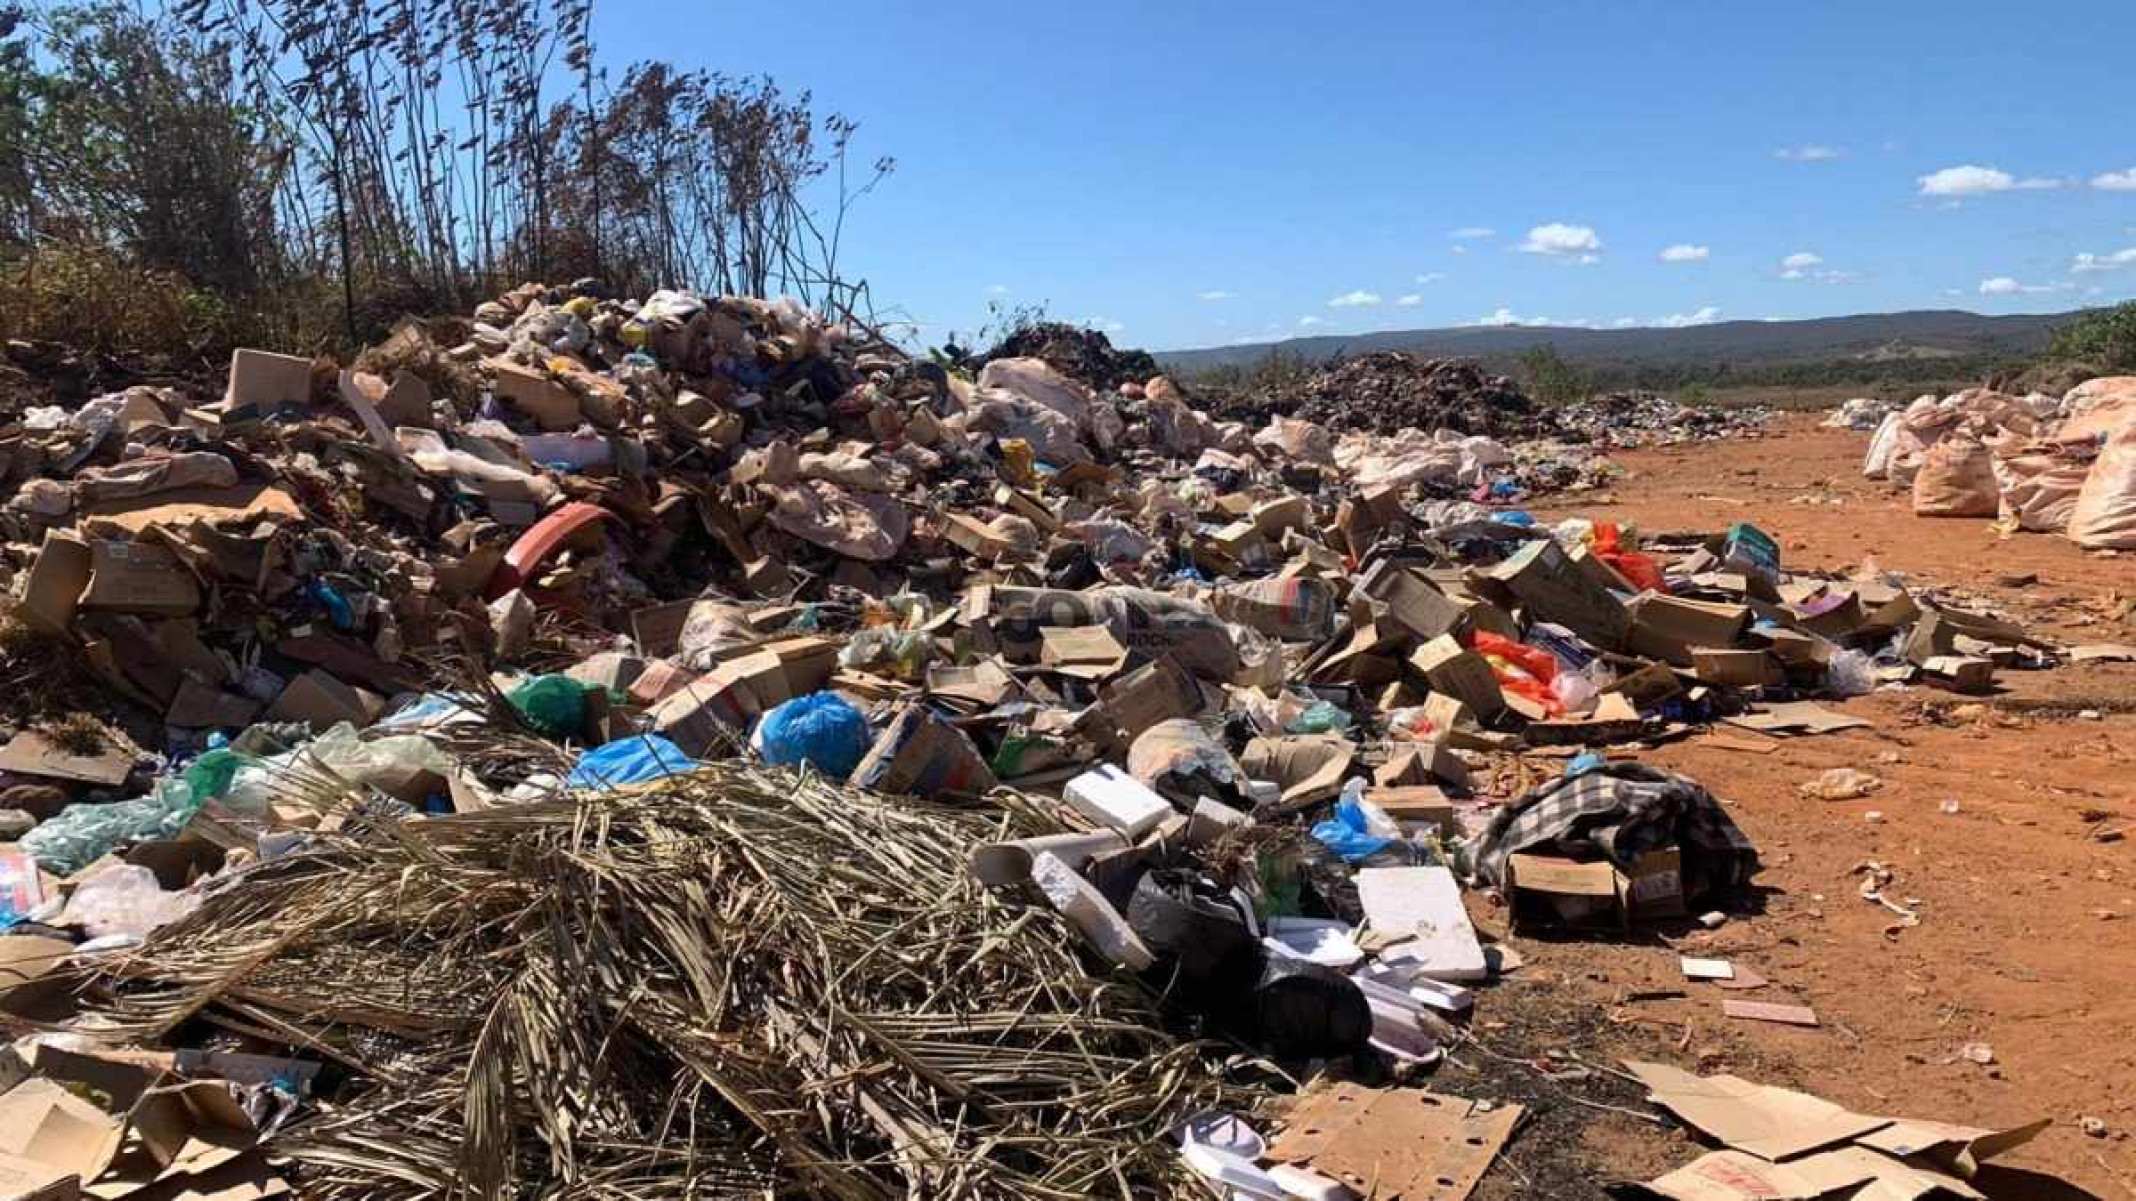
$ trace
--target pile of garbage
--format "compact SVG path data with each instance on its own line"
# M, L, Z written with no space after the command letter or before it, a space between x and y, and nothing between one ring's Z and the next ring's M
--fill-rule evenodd
M1430 358L1403 352L1381 352L1344 359L1321 370L1289 392L1271 398L1274 410L1332 429L1397 434L1406 430L1450 429L1460 433L1508 437L1532 435L1547 427L1538 424L1538 406L1509 377L1488 373L1471 360Z
M1101 391L1113 391L1125 385L1135 387L1160 374L1159 365L1147 351L1115 349L1105 332L1062 322L1036 322L1017 327L990 349L978 365L994 359L1036 358L1058 372Z
M1559 438L1581 440L1601 448L1629 448L1760 436L1774 414L1770 407L1753 405L1727 406L1681 404L1657 393L1641 391L1618 391L1556 407L1551 413Z
M1978 387L1940 398L1928 394L1878 420L1863 464L1863 475L1911 492L1917 516L1993 518L2005 531L2060 532L2087 549L2136 550L2136 376L2093 378L2058 398L2040 393L2017 397Z
M4 1166L115 1197L225 1172L269 1196L289 1173L333 1196L687 1191L1007 1197L1193 1195L1204 1179L1371 1192L1371 1156L1340 1140L1256 1146L1237 1129L1314 1063L1435 1066L1508 958L1470 925L1463 890L1489 890L1516 926L1611 932L1738 905L1758 856L1704 786L1636 762L1637 749L1717 724L1789 738L1864 724L1818 702L1917 683L1970 692L2062 652L2010 623L1881 578L1790 572L1772 535L1750 524L1668 537L1578 517L1547 526L1512 504L1538 451L1451 426L1340 436L1305 418L1215 422L1161 375L1108 391L1034 358L994 358L974 376L921 362L791 304L662 292L637 302L530 285L484 307L450 346L413 324L351 366L241 350L219 401L145 388L33 412L4 435L11 721L1 753L0 959L23 983L0 998L47 1023L6 1097L59 1108L97 1139L28 1149ZM85 1101L76 1085L116 1061L134 1074ZM1453 1141L1495 1150L1511 1123Z

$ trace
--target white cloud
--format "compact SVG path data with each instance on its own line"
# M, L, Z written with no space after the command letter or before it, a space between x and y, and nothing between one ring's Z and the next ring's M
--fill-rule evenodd
M1858 272L1823 268L1824 259L1814 252L1797 251L1780 260L1779 279L1795 281L1809 281L1823 283L1851 283L1863 278Z
M1418 293L1401 295L1394 303L1398 306L1405 307L1413 307L1421 304L1424 299L1423 295Z
M1639 321L1636 317L1619 317L1612 322L1613 327L1618 329L1633 328L1639 326Z
M1983 279L1979 284L1977 290L1981 296L2002 296L2026 294L2048 293L2063 290L2065 285L2054 284L2040 285L2026 285L2012 277L2000 276Z
M1489 327L1536 326L1565 326L1588 327L1594 325L1589 319L1570 319L1554 322L1547 316L1523 316L1515 314L1509 307L1501 306L1493 312L1470 323L1475 326Z
M1659 253L1659 260L1666 263L1680 263L1706 261L1710 256L1710 247L1684 243L1669 245Z
M1299 318L1297 323L1299 327L1312 327L1324 324L1324 320L1318 316L1308 315Z
M1553 222L1532 228L1518 248L1522 252L1562 258L1573 258L1582 263L1595 262L1604 245L1592 227Z
M2107 254L2080 253L2075 256L2070 269L2075 272L2092 272L2113 270L2136 265L2136 246Z
M1920 194L1932 196L1967 196L2018 190L2054 189L2064 186L2066 181L2049 178L2016 178L2009 173L1995 168L1968 164L1939 170L1916 178Z
M1447 276L1443 272L1428 272L1414 276L1414 283L1421 285L1426 285L1444 280Z
M1368 307L1380 304L1382 299L1378 293L1364 290L1355 290L1330 299L1326 304L1332 308Z
M1783 147L1774 151L1773 156L1784 161L1808 163L1829 161L1841 157L1842 152L1836 148L1815 143L1791 147Z
M1451 252L1457 255L1465 255L1468 247L1456 244L1450 248Z
M1463 241L1485 239L1495 236L1496 231L1490 227L1466 226L1451 231L1448 236L1453 239Z
M1096 330L1110 334L1124 331L1126 327L1124 323L1116 319L1100 316L1085 317L1081 324L1086 328Z
M1782 279L1798 279L1805 278L1811 268L1821 265L1824 261L1821 256L1813 252L1799 251L1790 254L1781 260L1780 265L1782 269L1781 275Z
M2105 172L2090 179L2091 186L2098 189L2116 191L2136 191L2136 166L2126 170Z
M1663 328L1682 328L1712 323L1719 318L1721 311L1717 306L1706 305L1690 313L1672 314L1655 319L1654 325Z
M1000 284L992 284L985 289L986 293L991 296L1002 296L1008 294L1010 290L1006 285Z
M1232 299L1235 294L1227 290L1213 289L1197 293L1197 299L1204 301L1220 301Z

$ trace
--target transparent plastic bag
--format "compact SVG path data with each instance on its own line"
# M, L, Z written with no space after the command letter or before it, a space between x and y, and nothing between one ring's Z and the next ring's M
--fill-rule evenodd
M42 867L56 875L71 875L125 842L176 836L200 809L202 801L182 779L168 777L159 779L150 795L132 800L105 804L72 804L25 835L17 842L20 848L33 856Z
M1875 663L1868 654L1854 649L1843 649L1834 654L1827 666L1825 677L1825 688L1836 697L1850 697L1866 695L1876 688Z
M157 928L186 915L199 905L200 897L188 892L170 892L163 889L151 869L131 864L111 866L78 885L59 918L60 925L80 926L91 939L119 936L144 939Z

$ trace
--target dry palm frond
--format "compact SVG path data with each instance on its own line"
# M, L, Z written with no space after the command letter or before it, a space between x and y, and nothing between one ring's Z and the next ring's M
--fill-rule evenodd
M647 787L392 825L299 858L265 864L110 970L107 1020L134 1037L157 1037L196 1014L300 1042L360 1071L336 1106L293 1130L280 1148L306 1168L309 1192L332 1197L603 1197L1060 1198L1195 1195L1163 1133L1191 1113L1252 1098L1209 1070L1209 1047L1177 1041L1162 1028L1154 1000L1130 981L1089 976L1058 917L987 893L964 868L973 845L1039 828L1027 808L957 808L868 794L805 775L728 762Z

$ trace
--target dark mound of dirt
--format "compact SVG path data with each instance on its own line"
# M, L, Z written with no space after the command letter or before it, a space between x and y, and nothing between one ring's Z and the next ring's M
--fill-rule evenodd
M1096 389L1110 391L1127 382L1141 383L1163 372L1152 356L1144 350L1116 350L1103 332L1058 322L1027 325L1012 332L977 361L981 364L994 359L1032 356L1046 361L1051 367Z
M1271 397L1271 410L1319 423L1333 430L1367 430L1391 435L1407 428L1424 429L1448 428L1467 434L1502 436L1531 434L1547 423L1537 404L1508 377L1490 374L1470 360L1427 358L1400 352L1382 352L1346 360L1312 376L1289 395Z

